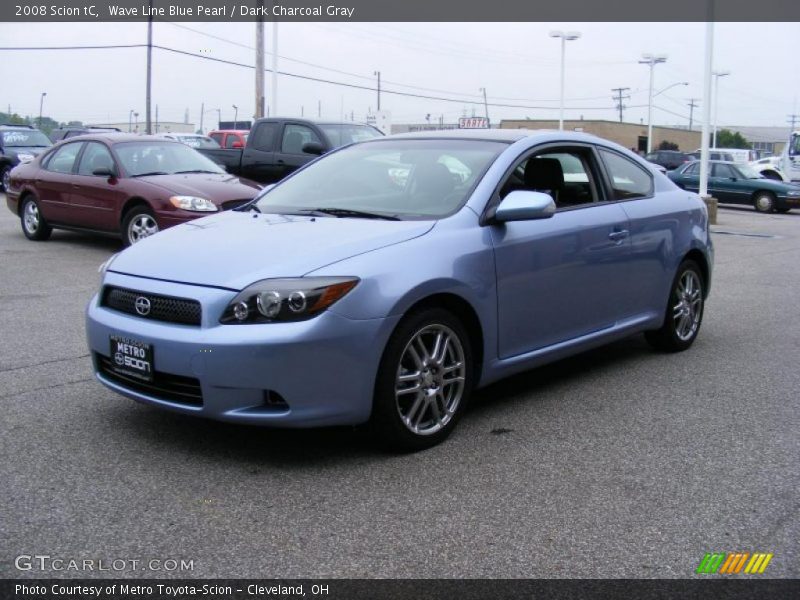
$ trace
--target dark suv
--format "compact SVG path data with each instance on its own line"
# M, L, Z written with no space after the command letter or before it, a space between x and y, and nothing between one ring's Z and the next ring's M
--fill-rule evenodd
M20 163L30 161L47 148L53 145L45 134L29 125L23 125L1 124L0 129L0 190L4 191L8 189L8 184L11 170Z
M72 127L67 127L57 128L52 131L50 135L51 140L55 143L65 139L81 135L89 134L115 132L121 132L119 128L105 127L81 126L74 126Z
M667 150L657 150L646 155L645 159L650 162L657 164L668 170L673 170L681 166L686 162L690 162L694 159L690 155L679 151Z

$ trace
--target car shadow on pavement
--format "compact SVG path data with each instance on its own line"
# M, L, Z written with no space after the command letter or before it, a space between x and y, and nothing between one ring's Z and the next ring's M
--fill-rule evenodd
M57 244L66 244L104 250L114 253L123 250L122 242L118 236L104 235L76 231L58 230L54 230L50 239L46 242L48 245Z
M363 427L335 427L308 429L278 429L213 421L167 412L149 406L133 405L122 402L114 410L115 429L121 434L137 438L135 444L145 443L150 447L167 447L168 451L199 455L212 460L229 460L252 467L285 468L316 468L327 465L395 460L404 456L387 452L369 436ZM486 419L516 403L544 401L556 386L585 379L600 371L611 369L624 373L625 364L652 352L640 335L511 377L478 391L455 434L471 421Z

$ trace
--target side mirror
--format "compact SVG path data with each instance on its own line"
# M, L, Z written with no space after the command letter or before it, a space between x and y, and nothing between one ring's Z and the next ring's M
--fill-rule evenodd
M321 143L317 142L306 142L302 147L302 152L307 154L320 155L325 154L325 148Z
M556 204L550 195L540 192L519 190L510 192L500 203L495 210L494 221L504 222L550 218L556 212Z
M231 144L231 148L234 149L240 149L244 148L244 144L240 141L236 141Z
M115 173L113 169L109 167L101 167L93 170L92 174L95 176L100 176L110 178L115 177Z

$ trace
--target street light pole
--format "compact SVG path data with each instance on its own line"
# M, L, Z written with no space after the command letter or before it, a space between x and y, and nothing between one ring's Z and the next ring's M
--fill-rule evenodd
M238 106L236 105L232 105L232 109L233 108L235 112L234 123L234 130L238 129Z
M644 54L639 62L641 64L648 64L650 69L649 90L648 113L648 130L647 153L652 152L652 110L654 94L653 95L654 73L654 68L656 64L662 63L666 62L667 56L665 55L660 55Z
M714 106L713 129L713 135L712 147L717 148L717 138L718 116L718 92L719 78L730 75L730 71L721 71L719 72L711 72L715 79L714 82Z
M561 38L561 62L560 69L561 73L560 86L560 97L559 120L559 130L564 130L564 102L565 80L565 53L566 41L570 41L578 39L581 37L581 33L574 31L569 32L557 31L551 31L549 35L554 38Z
M131 133L132 131L132 125L133 113L136 112L132 108L129 112L129 131L127 132Z
M47 94L47 92L42 92L40 98L40 107L38 125L41 129L42 124L42 120L43 104L44 99Z

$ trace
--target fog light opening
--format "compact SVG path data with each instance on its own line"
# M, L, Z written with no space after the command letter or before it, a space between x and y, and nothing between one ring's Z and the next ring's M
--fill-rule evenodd
M263 402L265 406L273 409L288 410L289 406L282 396L273 390L263 390Z

